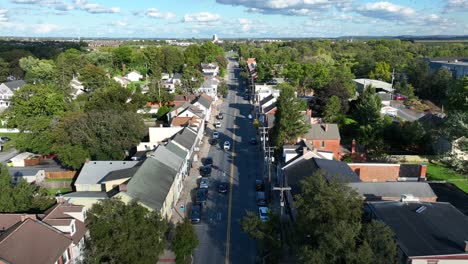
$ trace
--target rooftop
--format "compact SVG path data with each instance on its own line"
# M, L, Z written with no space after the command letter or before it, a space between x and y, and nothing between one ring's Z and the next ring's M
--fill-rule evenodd
M436 194L433 191L429 184L425 182L354 182L349 184L349 186L356 190L356 191L367 199L375 200L376 199L380 199L383 197L394 197L399 198L403 195L411 195L417 198L437 198Z
M337 124L311 124L311 126L308 131L303 137L309 140L327 140L340 139L340 133Z
M80 173L77 178L74 184L97 184L108 174L113 171L131 168L138 164L138 161L87 161L83 166Z

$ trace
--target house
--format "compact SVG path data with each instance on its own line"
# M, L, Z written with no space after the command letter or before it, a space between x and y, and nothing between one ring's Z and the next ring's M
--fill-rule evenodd
M430 59L426 59L426 61L429 61L429 67L432 72L433 72L441 68L445 68L452 72L453 77L457 78L461 78L467 75L468 75L468 58L434 58Z
M22 167L38 165L42 159L42 156L28 152L23 152L19 154L10 159L9 165L10 164L14 167Z
M199 141L200 141L200 135L190 127L186 127L179 132L175 134L172 138L171 142L173 142L186 151L191 155L195 151Z
M86 214L85 207L78 205L63 203L58 203L42 214L38 215L41 221L59 230L68 237L72 239L73 243L71 245L71 257L75 263L82 260L81 256L84 249L84 242L87 231L85 224Z
M266 84L268 83L258 84L256 82L255 87L255 102L259 102L263 100L264 98L269 96L271 95L275 98L277 99L278 98L280 94L280 90L279 89L275 89L277 85L275 84Z
M8 167L9 174L11 175L13 183L18 183L23 179L27 181L29 183L34 183L32 182L38 183L42 182L45 178L46 174L44 169L39 168L23 167Z
M175 95L174 98L173 103L174 101L174 105L183 105L185 103L190 103L196 100L198 96L194 94L186 94L182 95Z
M201 87L196 90L196 93L205 94L215 99L217 98L217 88L219 84L219 80L215 78L208 78L210 79L205 79L201 86Z
M275 114L277 110L277 105L275 101L274 103L270 104L267 106L263 108L262 107L262 112L264 115L268 115L270 114L275 115Z
M70 80L71 94L72 98L74 99L81 94L85 93L86 90L84 86L77 78L73 77L71 81Z
M366 182L407 181L417 182L418 181L426 181L426 177L427 165L423 164L402 164L380 163L348 163L348 165L358 176L361 181Z
M311 124L306 134L300 138L313 146L318 150L327 151L333 152L334 159L340 159L340 147L341 149L340 141L341 139L339 130L337 124L330 124L322 123L320 124Z
M294 145L284 145L283 148L283 159L284 163L288 163L289 161L298 157L303 156L312 155L312 157L316 158L332 160L333 158L333 154L332 152L324 151L317 150L315 147L302 140L298 143Z
M259 101L259 105L260 111L258 112L263 112L263 109L275 103L276 103L277 98L272 94L269 95L263 98Z
M369 87L367 86L371 86L375 88L376 92L382 91L392 93L394 92L394 90L391 83L388 83L383 81L370 79L366 79L362 78L363 79L353 79L353 80L356 84L356 89L359 94L362 94L365 88Z
M11 98L16 91L27 83L22 80L13 80L15 81L11 81L5 82L0 84L0 109L2 108L6 108L10 106L10 102Z
M257 66L256 59L254 58L248 58L247 61L247 65L249 73L250 76L255 79L256 77L257 79Z
M170 79L166 80L162 83L163 87L167 89L169 92L170 93L174 93L176 88L177 87L181 85L182 81L182 74L178 73L175 73Z
M356 190L364 199L366 201L414 201L435 202L437 201L437 197L430 186L427 182L354 182L347 185Z
M105 182L101 182L107 175L115 171L131 168L135 166L140 162L137 161L86 161L81 170L74 184L75 188L77 192L82 192L97 191L95 192L107 191ZM121 176L119 180L121 182L125 181L125 177ZM130 178L133 174L125 174ZM127 170L123 174L132 172Z
M137 151L155 150L154 149L160 144L167 141L177 133L181 131L184 127L180 126L174 126L172 127L150 127L148 128L149 132L149 142L140 142L138 146L137 147Z
M173 208L178 199L183 186L182 181L188 174L189 166L185 159L170 150L164 146L160 146L146 159L145 159L134 175L130 180L124 189L115 196L121 199L125 202L129 202L136 199L142 205L151 210L158 211L164 218L171 219Z
M189 107L191 106L191 103L186 101L181 104L179 104L175 105L173 109L167 113L167 118L169 123L171 122L173 118L174 118L184 111Z
M202 71L205 77L214 77L218 75L219 71L219 67L217 62L214 62L210 63L201 63L201 65Z
M22 221L18 222L7 229L0 231L0 263L28 264L33 263L69 263L73 260L72 249L73 239L67 236L59 230L41 221L27 217Z
M206 94L201 94L193 103L193 105L199 107L203 112L205 120L205 121L207 124L210 120L212 108L213 98Z
M139 81L145 76L141 75L138 71L131 71L131 72L124 76L127 79L131 82L134 82Z
M62 194L56 197L57 202L60 203L68 203L82 206L87 210L91 209L92 206L97 203L101 200L108 199L112 196L111 195L104 191L76 191L78 192L74 192L63 194Z
M123 88L126 88L131 81L128 79L124 77L120 76L116 76L112 78L114 79L112 80L114 80L120 84Z
M386 201L384 202L370 202L366 204L365 211L368 219L380 220L390 227L394 234L394 238L398 246L400 259L400 263L420 264L433 263L468 263L468 217L462 213L449 203L421 202Z

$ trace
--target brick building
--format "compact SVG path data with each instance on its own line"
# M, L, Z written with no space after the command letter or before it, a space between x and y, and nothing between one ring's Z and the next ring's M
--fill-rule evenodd
M427 166L423 164L396 164L374 163L349 163L348 165L359 177L361 181L366 182L376 182L399 181L426 181L426 172Z

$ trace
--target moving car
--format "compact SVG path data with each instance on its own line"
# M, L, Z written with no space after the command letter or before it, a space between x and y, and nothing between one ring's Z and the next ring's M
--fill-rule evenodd
M204 165L206 166L201 166L199 170L201 175L201 176L206 177L212 176L211 175L212 170L211 165Z
M221 193L227 193L228 186L226 182L220 182L218 186L218 192Z
M230 150L230 142L229 141L225 141L223 146L224 148L224 150Z
M257 144L257 141L255 137L252 137L250 140L250 144L255 145Z
M203 189L208 189L209 187L209 178L205 177L202 177L200 183L200 187L198 188Z
M268 219L268 207L266 207L262 206L258 208L259 213L259 217L262 222L266 222Z
M222 122L219 121L215 122L214 126L216 127L214 128L221 128L221 123Z
M265 189L264 182L263 180L259 180L257 179L255 183L255 187L256 191L262 191L262 193Z
M221 113L218 113L217 118L218 119L222 120L223 118L223 113L219 112Z
M258 206L263 206L267 204L266 201L266 197L265 192L261 191L257 191L259 192L256 192L256 201Z
M196 224L201 222L201 209L202 209L201 205L193 205L191 209L190 220L192 224Z
M208 189L198 189L196 195L196 203L202 205L206 203L208 194Z
M218 139L219 137L219 132L218 131L214 131L213 134L212 138L214 139Z

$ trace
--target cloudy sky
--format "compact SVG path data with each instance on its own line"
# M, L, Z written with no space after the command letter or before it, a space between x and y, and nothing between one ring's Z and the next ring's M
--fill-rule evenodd
M165 38L204 38L216 33L220 38L245 37L327 37L371 35L375 36L390 35L468 35L468 0L398 0L378 1L356 0L111 0L0 0L0 36L8 36L119 37Z

